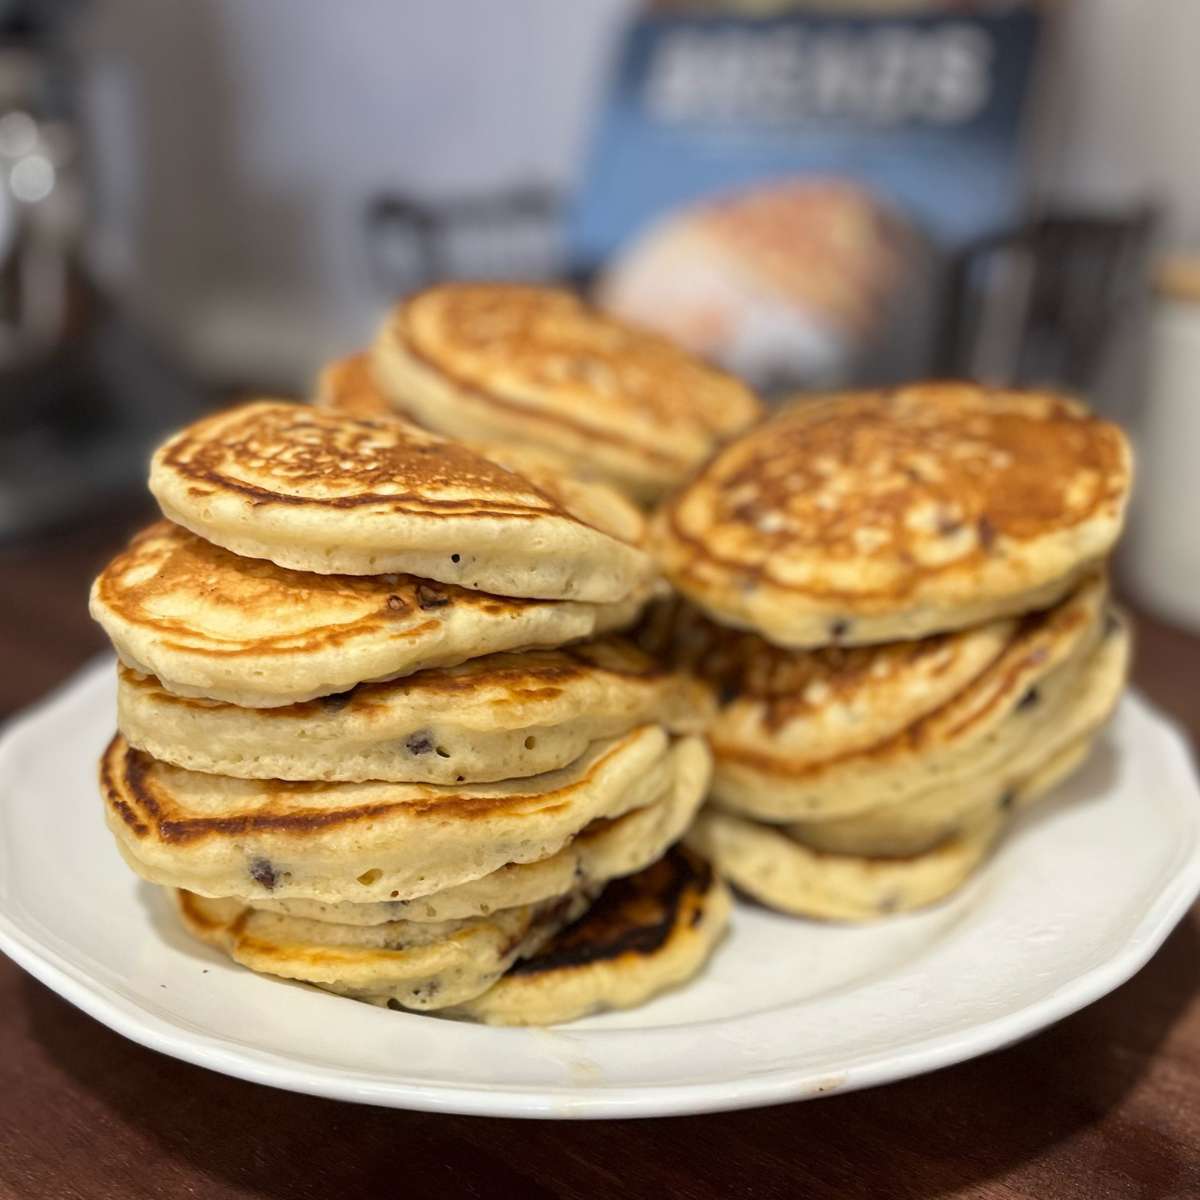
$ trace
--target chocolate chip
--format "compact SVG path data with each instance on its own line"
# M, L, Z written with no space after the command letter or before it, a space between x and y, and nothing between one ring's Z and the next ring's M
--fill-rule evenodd
M1024 695L1018 703L1016 707L1016 711L1024 711L1034 707L1040 702L1040 693L1037 687L1033 685Z
M1015 805L1017 796L1015 790L1009 789L1000 796L997 806L999 811L1006 812L1011 810Z
M388 998L386 1006L389 1010L401 1012L404 1011L403 1007L395 998Z
M405 745L410 754L417 755L424 755L434 750L434 743L428 731L419 731L410 735L406 741Z
M387 607L392 611L397 612L404 611L407 606L404 601L400 596L393 594L388 597L387 602Z
M415 593L418 605L423 610L436 609L450 604L450 596L432 584L422 582L416 586Z
M987 516L983 515L977 520L977 532L980 545L985 551L990 550L996 539L996 528Z
M828 627L830 636L835 642L840 640L847 636L851 628L851 621L847 619L838 619L831 622Z
M264 858L256 858L249 864L249 874L254 880L268 890L273 890L277 882L278 877L272 864Z
M451 562L456 564L460 562L461 558L460 554L455 553L450 556Z

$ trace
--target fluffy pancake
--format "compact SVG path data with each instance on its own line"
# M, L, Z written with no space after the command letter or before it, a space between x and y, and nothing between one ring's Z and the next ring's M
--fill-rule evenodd
M209 896L235 896L251 900L300 896L327 901L407 900L486 876L509 863L530 863L557 853L593 820L619 816L663 798L674 786L677 763L664 730L652 725L595 744L568 767L526 779L448 786L417 783L294 783L206 775L161 763L114 737L102 760L100 780L108 824L129 864L146 879Z
M686 478L720 443L755 421L761 410L755 397L736 379L699 362L664 339L601 314L564 290L496 283L443 284L410 297L389 314L373 346L374 376L380 387L425 425L457 438L532 445L552 451L643 500L654 499Z
M316 406L332 409L356 418L370 418L399 415L412 421L412 415L382 392L375 382L368 352L360 352L329 362L318 376L313 402Z
M1051 610L920 641L869 647L792 651L773 646L756 636L733 633L684 615L677 623L676 655L715 683L725 701L707 731L716 761L712 796L722 806L766 821L830 820L902 801L958 780L996 773L1041 729L1048 713L1070 702L1071 675L1103 633L1106 589L1102 577L1092 577ZM1055 687L1049 679L1070 667Z
M427 668L453 665L489 653L562 644L628 625L642 606L645 594L611 604L505 598L403 575L355 576L321 575L284 569L262 560L239 557L165 521L140 533L103 571L92 587L91 610L128 668L157 677L166 689L179 695L206 697L248 707L277 707L347 690L361 683L393 678Z
M676 848L661 860L637 874L612 883L581 918L548 941L541 950L515 964L492 988L444 1015L461 1016L496 1025L547 1025L570 1021L599 1010L628 1008L645 1002L658 993L693 978L704 965L726 927L731 906L728 891L706 862L684 848Z
M920 853L990 811L1004 811L1037 798L1080 764L1096 732L1110 716L1124 688L1130 652L1130 638L1123 625L1114 625L1108 636L1079 663L1072 661L1059 668L1040 686L1037 704L1010 715L1007 723L1019 728L1012 734L1003 726L975 751L976 765L931 775L928 789L859 813L828 820L806 820L789 825L791 835L805 844L835 853L870 854Z
M562 649L491 655L449 668L427 670L389 682L361 685L348 692L285 707L252 709L215 701L172 695L152 677L118 668L118 727L131 745L159 759L188 769L245 778L344 781L375 780L450 784L526 777L567 766L593 742L654 721L677 733L701 733L712 706L708 689L684 672L672 671L622 638L607 638Z
M773 909L790 914L828 920L864 920L923 907L944 898L964 882L986 856L1004 824L994 817L920 855L875 857L830 854L807 847L788 836L786 830L715 809L704 810L688 835L687 844L710 859L717 870L740 891Z
M505 907L541 902L580 888L590 888L642 869L660 856L685 833L704 797L711 771L711 759L701 738L686 738L672 748L673 784L663 798L614 818L601 818L590 823L557 854L534 862L507 865L479 879L415 899L368 902L324 903L309 899L253 900L252 907L314 919L350 924L376 924L399 919L439 922L489 914Z
M173 892L183 923L193 935L226 951L235 961L257 972L308 982L344 996L389 1006L428 1011L468 1001L492 985L517 959L536 950L558 929L585 908L589 899L581 893L547 904L508 909L491 916L433 926L401 921L370 927L342 926L249 909L237 900L209 899L179 889Z
M1120 532L1131 479L1130 447L1121 431L1070 400L1042 392L990 391L970 384L916 384L888 392L853 393L794 404L720 453L656 515L651 543L668 575L684 594L723 623L756 631L777 644L793 647L884 642L961 628L1053 604L1105 558Z
M641 516L620 494L605 487L563 480L570 490L549 490L544 472L538 484L468 448L396 418L356 418L326 409L263 400L198 420L163 444L152 458L149 485L165 516L208 540L245 557L267 559L283 567L326 574L376 575L396 571L501 595L606 602L621 601L653 578L653 562L637 544L642 534Z

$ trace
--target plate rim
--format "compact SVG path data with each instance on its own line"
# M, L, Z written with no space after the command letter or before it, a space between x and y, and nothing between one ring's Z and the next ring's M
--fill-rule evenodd
M59 996L120 1035L157 1052L249 1082L336 1100L419 1111L539 1119L606 1119L700 1114L789 1102L880 1085L936 1070L1007 1046L1086 1007L1130 979L1160 947L1200 893L1200 815L1195 814L1191 844L1165 876L1121 948L1093 966L1066 979L1043 997L964 1029L930 1036L832 1076L786 1066L736 1080L631 1084L588 1090L580 1084L561 1088L401 1081L311 1063L299 1064L278 1053L237 1046L206 1033L189 1030L111 989L22 928L0 900L0 951ZM0 750L8 750L15 734L84 685L110 658L102 656L0 727ZM1131 688L1122 700L1171 736L1195 771L1190 742L1177 723Z

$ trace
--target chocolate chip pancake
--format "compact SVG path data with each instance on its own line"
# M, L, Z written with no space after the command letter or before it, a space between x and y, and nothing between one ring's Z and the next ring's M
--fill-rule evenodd
M499 595L612 603L625 599L653 579L655 565L639 545L644 529L638 510L611 488L564 480L560 491L543 471L538 483L469 449L394 417L356 418L326 409L262 400L202 419L165 442L152 459L149 485L166 517L238 555L268 560L286 568L326 574L377 575L396 571Z
M1082 763L1098 731L1108 721L1124 689L1130 656L1130 638L1124 623L1117 622L1105 638L1077 663L1072 661L1054 671L1009 719L1008 726L1017 728L1025 736L1015 737L1004 725L977 746L975 765L927 771L928 787L895 800L882 788L880 804L864 811L830 819L808 819L788 825L789 834L805 844L836 853L869 854L909 854L926 850L990 811L1007 812L1037 799Z
M372 348L376 381L422 424L458 438L530 445L549 450L641 500L653 500L681 482L724 441L756 420L761 410L755 397L735 378L701 363L665 340L597 312L566 291L502 283L443 284L410 297L389 314Z
M1121 431L1072 400L1046 393L988 390L969 384L915 384L887 392L853 393L795 404L719 453L655 518L651 542L667 574L683 593L720 622L756 631L779 645L801 647L911 639L1049 606L1106 558L1120 531L1131 480L1131 452Z
M107 822L129 864L148 880L210 896L255 899L302 897L327 901L412 899L481 878L510 863L532 863L557 853L596 818L616 817L662 798L674 787L678 759L670 753L670 739L659 726L644 726L622 737L598 742L567 768L522 780L456 785L251 781L187 771L131 749L118 734L100 763Z
M610 604L506 598L404 575L353 576L322 575L285 569L263 560L239 557L165 521L140 533L103 571L91 589L91 614L107 632L126 667L156 677L176 695L206 697L248 707L282 706L434 667L449 666L490 653L536 647L554 647L628 625L640 611L645 595Z
M383 393L375 383L369 353L359 352L328 363L319 374L313 399L315 405L332 409L356 418L370 418L399 415L412 421L412 416L399 401L394 401Z
M727 926L731 906L728 891L707 862L680 846L643 871L610 884L585 915L550 939L542 949L516 963L491 989L445 1013L497 1025L548 1025L570 1021L597 1011L632 1007L690 979L702 969Z
M782 650L749 635L713 635L717 651L702 658L698 669L716 674L727 700L708 730L716 762L713 797L722 807L767 821L828 821L917 798L930 791L992 777L1001 789L1007 772L1021 768L1023 755L1039 755L1075 706L1091 706L1093 699L1082 685L1089 658L1105 630L1106 584L1095 576L1054 608L1013 621L911 643L806 652ZM1125 655L1103 681L1101 712L1106 715L1123 685Z
M182 890L173 891L183 924L193 935L225 951L236 962L257 972L307 982L343 996L391 1007L430 1011L468 1001L483 992L523 956L535 951L562 926L585 909L590 897L580 892L553 902L508 909L490 916L436 925L396 921L371 927L339 925L250 909L237 900L204 898Z
M711 708L710 691L688 673L673 671L621 638L608 638L559 649L484 656L454 667L424 671L385 683L363 684L347 692L277 708L247 708L217 701L172 695L155 679L121 667L118 678L118 726L130 744L161 760L193 770L245 778L346 781L372 780L450 784L526 777L566 766L597 740L622 734L637 726L657 722L677 734L702 732Z
M255 899L249 902L254 908L346 924L378 924L399 919L435 922L487 915L505 907L541 902L581 888L590 888L637 871L656 860L684 835L705 795L711 772L711 758L701 738L684 738L670 749L673 784L662 798L617 817L595 819L555 855L532 862L506 865L486 876L431 894L408 900L328 903L309 899Z
M924 907L942 899L959 887L983 861L1005 825L1001 817L992 817L920 854L901 856L860 856L825 853L797 842L782 828L713 809L703 810L689 834L686 843L711 860L716 868L735 888L770 908L793 915L826 920L862 921Z

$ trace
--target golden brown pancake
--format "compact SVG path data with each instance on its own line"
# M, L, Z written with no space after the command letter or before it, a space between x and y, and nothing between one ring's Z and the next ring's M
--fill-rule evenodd
M356 419L334 411L264 400L206 417L172 437L155 452L149 484L166 517L232 552L304 571L361 575L401 572L501 595L612 603L623 599L653 578L654 564L639 546L643 528L639 512L614 490L562 477L555 491L473 451L396 418Z
M259 973L306 982L347 997L394 1008L430 1011L467 1001L486 989L522 956L538 949L560 927L585 908L590 897L580 893L547 903L517 907L483 917L434 925L399 920L376 926L347 926L249 909L237 900L203 898L183 890L173 892L182 921L191 934L225 951L236 962Z
M135 537L128 548L111 561L92 586L91 612L111 639L123 663L137 672L154 676L174 694L205 697L250 707L274 707L345 691L360 683L392 678L430 667L450 666L481 655L512 649L559 645L630 624L646 596L612 604L506 598L398 574L371 576L321 575L284 569L264 560L239 557L167 522L159 522Z
M326 365L319 375L313 401L318 407L327 407L357 418L369 418L400 415L412 421L412 416L399 401L386 396L375 383L368 352L363 351L338 359Z
M384 683L364 684L345 693L278 708L251 708L170 693L153 678L120 667L118 682L118 725L131 744L160 759L193 770L246 778L346 781L382 780L449 784L525 777L567 766L593 742L654 721L677 733L701 733L712 707L708 689L684 672L673 671L621 638L606 638L560 649L489 655L454 667L427 670Z
M712 796L725 807L766 821L819 823L922 798L926 794L991 779L1000 795L1011 770L1026 774L1030 763L1049 752L1057 725L1090 710L1090 698L1077 693L1105 627L1106 583L1094 576L1051 610L924 639L869 647L828 647L813 651L785 650L753 635L724 630L692 614L676 618L676 657L711 681L724 701L707 731L717 764ZM1100 710L1087 718L1088 728L1105 717L1123 686L1123 655L1116 669L1104 673Z
M653 545L665 570L681 591L720 622L756 631L779 645L798 647L885 642L955 629L1053 604L1105 558L1119 535L1131 480L1131 453L1122 431L1071 400L1046 393L990 390L967 384L916 384L891 391L850 393L796 404L720 452L655 518Z
M373 346L375 377L382 389L429 427L466 440L530 445L550 451L643 500L654 499L686 478L722 442L756 420L761 410L755 397L736 379L699 362L663 339L599 313L566 291L521 285L480 283L439 285L411 297L391 311Z
M462 1016L496 1025L547 1025L573 1020L598 1010L630 1008L697 975L727 926L730 902L726 888L704 859L678 846L656 863L636 874L609 884L585 915L551 938L541 949L515 964L492 988L445 1015Z
M479 878L508 864L533 862L555 854L594 819L619 816L668 795L688 755L675 754L662 728L647 725L623 737L598 742L567 768L522 780L456 785L250 781L192 772L165 764L130 748L120 735L109 745L101 764L101 787L108 824L129 864L148 880L216 897L273 898L304 897L329 901L405 899L430 894Z

